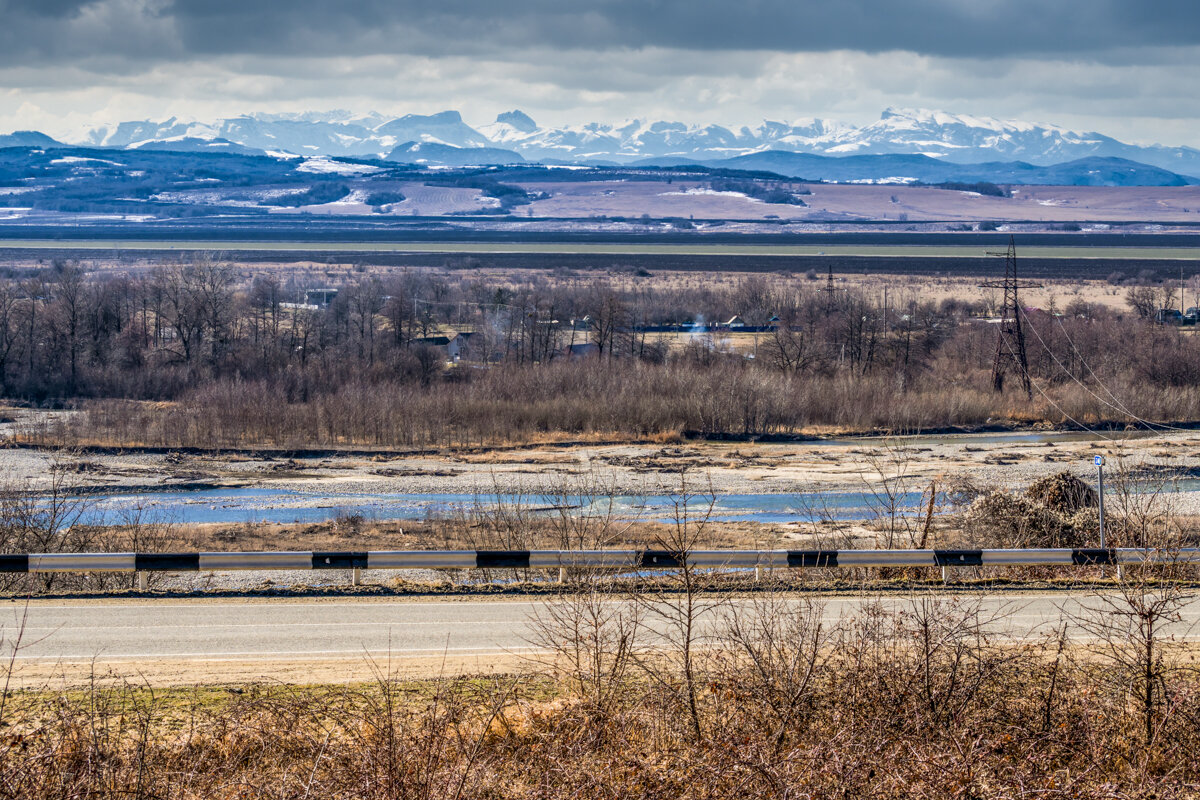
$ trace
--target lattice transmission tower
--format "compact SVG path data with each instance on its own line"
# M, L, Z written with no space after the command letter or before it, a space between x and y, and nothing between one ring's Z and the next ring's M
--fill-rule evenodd
M1019 301L1018 290L1022 288L1041 288L1039 283L1019 281L1014 238L1010 236L1010 243L1006 252L988 254L1005 257L1005 277L1003 281L992 281L981 283L980 288L1001 288L1004 293L1003 308L999 325L996 348L992 371L993 390L998 393L1003 391L1006 373L1012 368L1018 375L1027 398L1032 399L1032 387L1029 374L1024 335L1021 318L1023 313Z
M828 264L828 269L826 286L818 291L825 295L825 310L827 314L831 313L835 304L836 292L834 277L832 270L832 264Z

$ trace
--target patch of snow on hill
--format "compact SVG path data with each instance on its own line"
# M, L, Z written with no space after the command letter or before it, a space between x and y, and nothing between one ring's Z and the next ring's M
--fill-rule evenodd
M381 168L376 166L335 161L325 156L305 158L301 164L296 167L296 171L321 174L360 175L378 172Z
M362 205L366 205L367 196L365 192L360 190L355 190L341 199L322 204L307 206L306 208L316 209L323 208L331 208Z
M695 187L680 191L675 191L660 193L660 196L710 196L733 197L744 199L751 202L758 203L764 202L762 200L750 197L745 193L734 191L722 191L706 188Z
M919 181L917 177L899 176L889 176L891 177L860 179L855 179L840 181L836 181L836 183L869 185L878 184L901 184L914 183Z
M121 167L124 165L114 161L102 159L72 156L59 157L48 162L53 165L78 164L95 163Z

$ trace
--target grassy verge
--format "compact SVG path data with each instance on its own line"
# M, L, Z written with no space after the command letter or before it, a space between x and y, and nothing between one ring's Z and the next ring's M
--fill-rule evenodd
M136 684L6 692L0 708L0 792L4 797L341 798L574 798L913 797L1190 798L1200 777L1200 678L1189 665L1195 651L1164 636L1125 631L1118 622L1129 609L1152 608L1151 618L1161 623L1184 597L1133 584L1123 587L1119 601L1076 623L1098 634L1089 645L1073 643L1054 633L1016 643L994 639L979 606L966 598L922 598L901 611L880 603L828 627L814 602L783 604L766 597L752 607L694 603L694 598L645 594L634 604L612 605L602 592L547 604L537 627L538 642L551 654L522 674L426 681L397 680L382 663L364 665L362 682L336 686L242 685L164 690ZM699 636L684 623L704 618L706 632Z

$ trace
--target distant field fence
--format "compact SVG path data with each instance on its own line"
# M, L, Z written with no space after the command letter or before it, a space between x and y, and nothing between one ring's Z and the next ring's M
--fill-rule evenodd
M1200 547L1166 551L1134 548L1108 549L836 550L694 550L685 556L665 550L511 550L399 551L330 551L150 553L42 553L0 555L0 573L85 572L170 572L247 570L311 570L344 569L361 570L432 569L631 569L640 570L680 568L685 557L690 567L719 569L909 567L1033 566L1038 565L1084 566L1153 563L1200 562Z

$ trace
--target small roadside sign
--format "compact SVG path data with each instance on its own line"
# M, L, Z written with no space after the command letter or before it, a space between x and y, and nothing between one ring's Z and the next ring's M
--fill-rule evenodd
M1094 458L1094 464L1097 466L1104 466L1105 462L1104 456L1096 455Z

